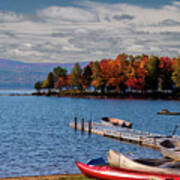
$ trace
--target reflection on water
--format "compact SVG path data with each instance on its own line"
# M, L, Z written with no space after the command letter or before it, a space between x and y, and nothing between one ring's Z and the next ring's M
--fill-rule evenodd
M69 122L72 121L75 115L77 116L79 121L83 116L87 121L92 117L93 121L98 122L100 121L101 117L106 116L116 117L122 119L127 120L132 122L134 128L151 132L165 134L171 134L175 125L179 123L179 117L157 115L156 113L162 109L168 109L171 111L180 111L180 101L140 100L99 100L93 99L71 98L42 97L26 96L0 96L0 165L0 177L24 176L31 175L45 175L50 174L73 173L79 172L75 165L74 161L77 160L85 162L92 158L102 157L106 158L108 152L110 148L124 153L134 157L160 157L161 155L158 151L147 148L143 148L136 145L124 143L119 141L95 135L88 135L88 133L75 132L73 129L69 128ZM180 129L178 129L176 134L180 134Z
M20 95L27 94L31 94L36 91L32 89L12 89L14 90L10 89L0 89L0 96L11 95Z

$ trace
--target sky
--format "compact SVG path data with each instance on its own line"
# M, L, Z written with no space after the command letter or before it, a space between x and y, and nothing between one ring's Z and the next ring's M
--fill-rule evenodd
M119 53L125 53L134 55L146 54L151 55L176 57L180 55L180 0L0 0L0 58L28 62L49 62L66 63L73 62L92 61L111 58L114 59Z

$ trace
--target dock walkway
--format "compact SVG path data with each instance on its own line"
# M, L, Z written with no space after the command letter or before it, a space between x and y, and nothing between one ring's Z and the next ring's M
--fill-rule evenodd
M180 142L180 136L174 136L172 137L160 134L146 132L138 130L133 129L125 128L120 127L111 125L112 126L105 126L104 124L100 123L91 123L93 124L85 123L81 124L69 123L70 127L74 129L91 133L96 134L102 136L113 138L120 140L138 144L144 146L159 149L160 147L160 143L164 141L165 140L179 140Z

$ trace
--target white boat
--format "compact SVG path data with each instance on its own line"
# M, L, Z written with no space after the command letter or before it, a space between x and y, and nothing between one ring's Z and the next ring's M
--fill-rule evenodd
M118 153L112 150L110 150L108 154L108 161L110 165L111 166L121 168L126 170L142 172L155 173L169 174L180 175L180 171L179 166L180 166L178 163L177 166L179 168L173 168L176 167L172 162L160 163L153 166L152 164L147 162L142 163L142 161L134 160L132 160L129 158L120 153ZM147 165L150 164L152 165Z
M160 150L163 156L169 158L173 159L175 161L180 161L180 141L178 140L166 140L160 143Z
M160 150L164 157L167 157L173 159L175 161L180 161L180 148L168 148L170 149L162 147L161 146Z

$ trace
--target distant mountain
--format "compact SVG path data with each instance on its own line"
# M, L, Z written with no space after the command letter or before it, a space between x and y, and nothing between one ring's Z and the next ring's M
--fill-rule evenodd
M63 64L59 63L26 63L18 61L10 60L0 59L0 88L33 88L35 82L37 81L41 81L45 79L50 71L52 71L54 67L59 66L60 66L67 69L69 71L71 70L75 63L67 63ZM84 63L80 63L80 64L82 67L86 65L88 63L86 62L82 62Z

